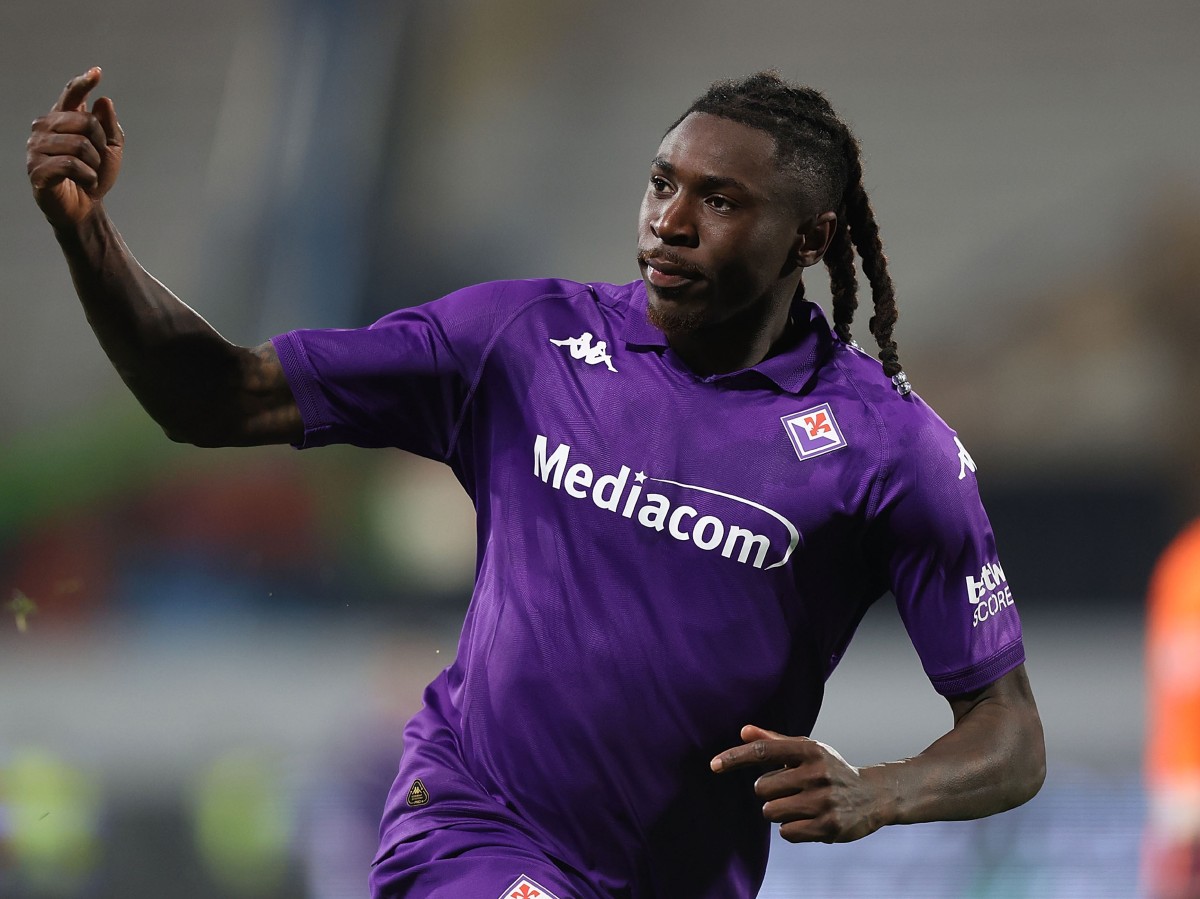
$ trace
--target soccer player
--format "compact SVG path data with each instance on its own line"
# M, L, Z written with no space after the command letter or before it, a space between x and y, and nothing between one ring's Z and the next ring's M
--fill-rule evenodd
M426 690L423 708L407 726L399 773L386 804L371 882L375 896L575 899L753 897L763 878L772 821L789 841L851 841L887 825L986 816L1028 801L1045 778L1042 728L1025 672L1020 622L975 485L975 464L956 436L911 390L891 335L896 313L892 287L862 176L857 142L821 94L766 74L714 85L668 129L652 159L639 219L638 280L621 285L544 280L482 284L389 315L365 329L290 332L252 349L232 345L139 266L101 204L117 178L124 142L111 99L85 105L101 74L95 68L72 80L28 141L28 169L37 202L55 230L92 328L123 379L170 438L203 446L289 443L304 448L339 442L407 450L446 462L474 501L478 522L477 580L455 660ZM828 679L869 604L891 589L926 672L953 712L953 728L911 759L858 768L809 735ZM855 251L872 286L877 361L850 338L856 303ZM833 325L803 296L803 271L823 260L832 278Z

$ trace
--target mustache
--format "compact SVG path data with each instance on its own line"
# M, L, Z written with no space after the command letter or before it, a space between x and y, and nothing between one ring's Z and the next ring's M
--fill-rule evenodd
M708 279L705 270L688 262L679 255L666 248L658 248L653 250L639 249L637 255L638 261L643 264L656 263L662 263L670 266L675 272L694 279Z

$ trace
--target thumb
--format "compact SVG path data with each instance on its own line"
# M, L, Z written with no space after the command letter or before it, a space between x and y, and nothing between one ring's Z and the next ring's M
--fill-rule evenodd
M100 97L93 103L92 111L106 134L106 143L109 148L119 151L124 146L124 133L117 118L113 101L107 97Z

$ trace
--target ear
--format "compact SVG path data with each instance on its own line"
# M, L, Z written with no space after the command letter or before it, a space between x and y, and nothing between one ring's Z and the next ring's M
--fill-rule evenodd
M795 260L800 267L811 266L822 260L836 230L837 222L836 212L828 211L815 216L803 223L797 235Z

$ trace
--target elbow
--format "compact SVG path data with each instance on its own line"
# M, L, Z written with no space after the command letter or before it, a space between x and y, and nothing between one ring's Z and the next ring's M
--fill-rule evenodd
M204 448L215 448L231 446L232 442L225 436L210 428L206 429L197 427L194 423L186 423L166 422L158 421L159 425L167 438L174 443Z
M201 406L194 396L180 390L155 394L143 382L123 374L127 384L145 411L171 442L200 447L214 447L230 445L222 433L226 426L224 417L212 413L211 409Z
M1012 798L1012 807L1016 807L1024 804L1036 796L1044 784L1046 777L1046 767L1044 753L1035 761L1031 761L1022 771L1020 777L1014 779L1014 794Z
M173 443L189 445L196 445L191 437L186 431L171 423L166 423L158 422L165 436Z
M1038 731L1036 761L1031 765L1028 780L1028 793L1023 801L1027 801L1037 795L1046 780L1047 772L1046 756L1044 740L1039 723Z
M1006 761L1007 801L1014 807L1024 804L1038 794L1047 777L1047 759L1043 724L1023 665L997 682L999 706L1003 711L997 723Z
M143 406L171 442L205 448L235 446L238 420L217 404L203 402L203 398L176 395L168 401L152 404L143 402Z
M1021 737L1019 741L1014 775L1011 780L1013 787L1013 807L1024 804L1036 796L1045 782L1047 771L1046 752L1043 728L1039 716L1034 712L1031 718L1020 729Z

